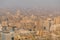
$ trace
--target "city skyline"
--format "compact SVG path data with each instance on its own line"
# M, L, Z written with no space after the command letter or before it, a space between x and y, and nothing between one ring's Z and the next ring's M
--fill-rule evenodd
M0 40L60 40L60 0L0 0Z

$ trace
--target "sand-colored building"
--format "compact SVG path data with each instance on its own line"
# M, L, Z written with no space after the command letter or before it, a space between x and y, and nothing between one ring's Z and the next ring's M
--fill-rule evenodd
M60 16L58 16L54 18L54 24L60 24Z

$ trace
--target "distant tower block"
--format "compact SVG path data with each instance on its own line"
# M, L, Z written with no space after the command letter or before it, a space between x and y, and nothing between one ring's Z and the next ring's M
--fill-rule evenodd
M11 16L10 12L8 12L6 13L7 17Z
M31 18L35 18L35 17L32 13Z
M5 13L9 16L10 14L10 12Z
M34 16L32 13L31 17L33 18Z
M7 14L10 14L10 12L7 12Z
M17 14L17 16L20 15L20 10L17 10L16 16Z
M53 15L51 14L48 15L50 16L48 17L53 18Z

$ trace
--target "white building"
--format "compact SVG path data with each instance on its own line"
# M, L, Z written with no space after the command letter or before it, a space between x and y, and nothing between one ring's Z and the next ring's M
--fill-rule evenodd
M12 38L13 35L10 33L2 33L2 40L13 40L13 36Z

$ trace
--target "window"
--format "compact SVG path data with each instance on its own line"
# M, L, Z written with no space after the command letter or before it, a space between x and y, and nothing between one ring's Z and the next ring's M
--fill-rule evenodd
M44 30L46 30L46 27L44 27Z
M32 29L29 29L29 31L32 31Z
M18 40L20 40L19 38Z
M16 27L15 25L12 29L14 31Z
M14 37L12 37L12 40L14 40Z

